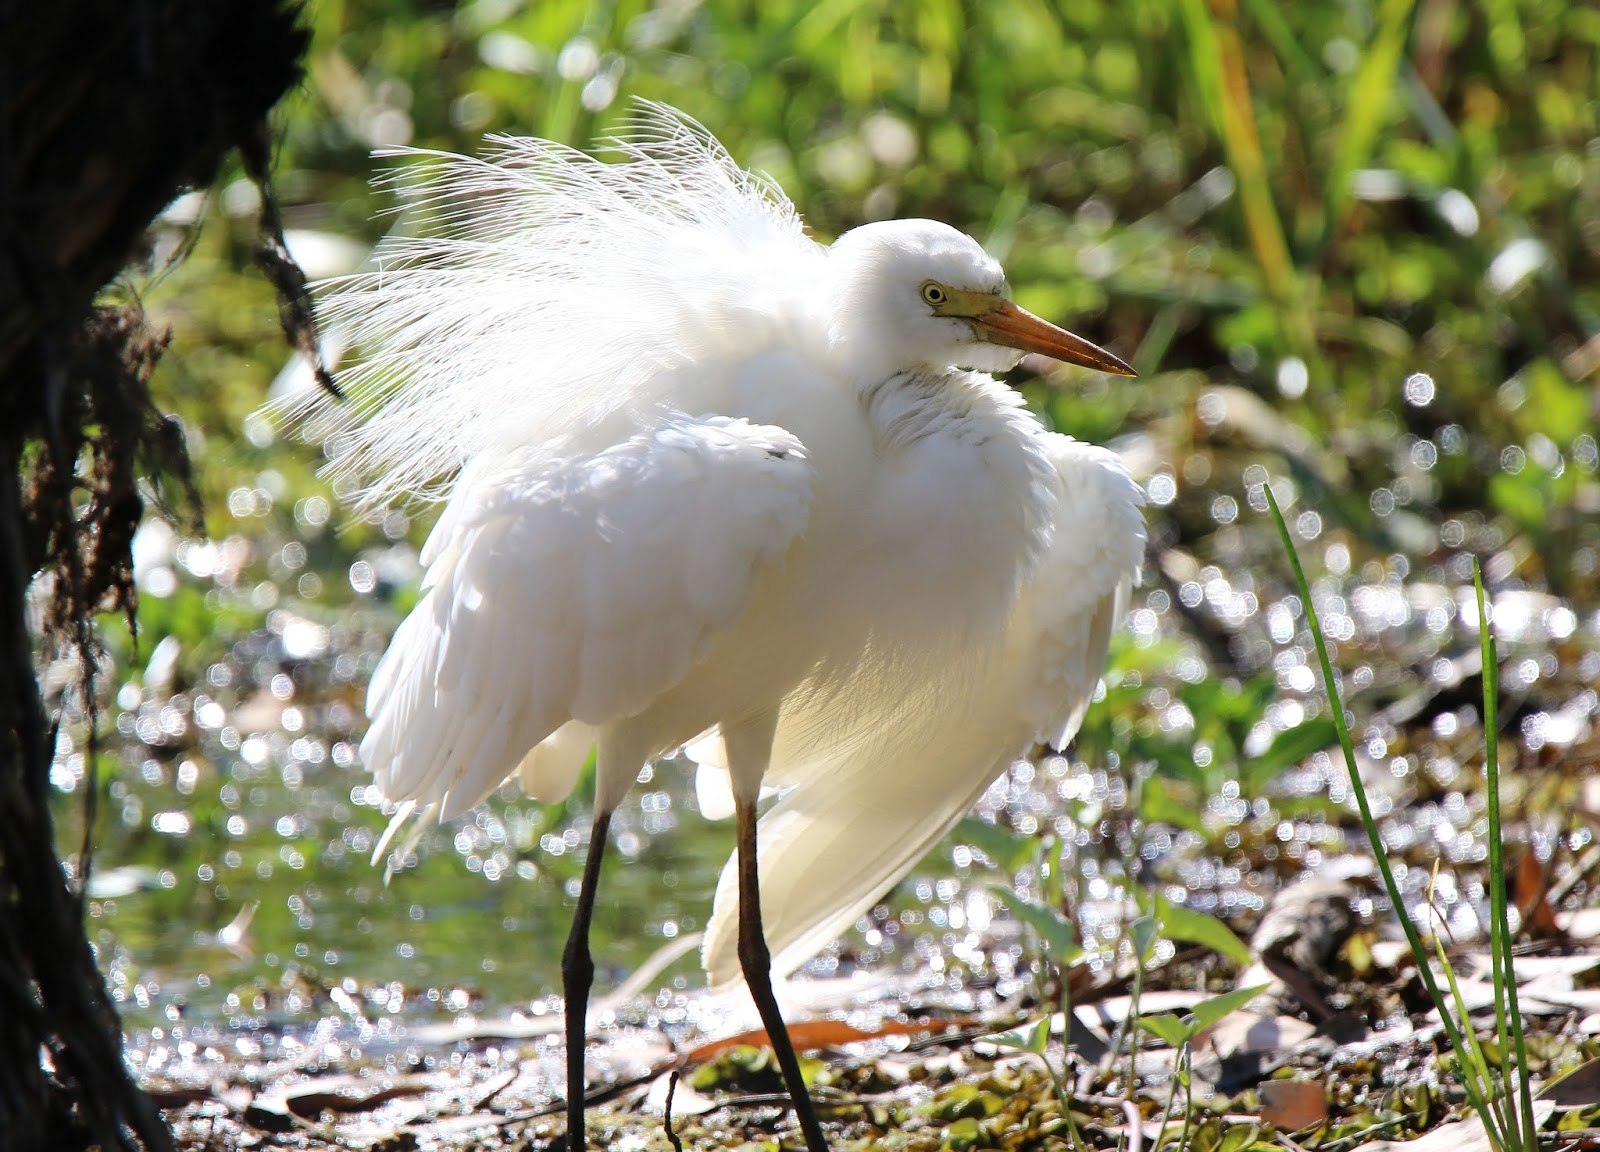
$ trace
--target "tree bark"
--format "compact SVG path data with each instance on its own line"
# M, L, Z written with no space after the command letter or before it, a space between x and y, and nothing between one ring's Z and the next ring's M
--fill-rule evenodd
M139 1089L123 1059L119 1022L84 931L82 900L56 855L49 801L54 730L35 677L37 637L29 625L27 593L42 569L52 577L45 621L49 639L76 649L90 675L93 614L111 603L131 612L131 537L142 508L133 484L134 461L184 465L170 425L150 410L144 384L165 340L144 331L136 313L95 311L95 294L131 259L153 217L181 191L210 182L227 152L243 147L252 172L265 166L264 116L295 81L307 40L291 0L0 0L0 1149L167 1149L172 1142L156 1108Z

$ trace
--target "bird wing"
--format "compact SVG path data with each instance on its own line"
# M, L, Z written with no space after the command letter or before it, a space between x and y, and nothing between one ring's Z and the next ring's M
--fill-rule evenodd
M362 755L386 799L416 806L437 805L448 820L481 801L522 764L524 778L560 791L570 787L582 758L570 736L636 713L677 682L740 615L759 572L780 560L808 523L813 473L800 440L779 428L719 417L675 416L596 454L561 457L535 448L476 463L465 472L423 554L428 565L423 597L397 631L370 683ZM548 758L529 753L555 733Z
M1063 749L1077 732L1103 671L1112 631L1123 621L1145 550L1144 494L1114 451L1057 434L1045 434L1045 451L1059 475L1058 512L1051 548L1026 593L1009 641L1016 653L1011 665L1016 672L1017 699L1032 743Z
M775 971L787 975L850 925L944 836L1002 772L1037 743L1061 747L1075 733L1095 692L1112 631L1123 617L1143 553L1142 493L1112 452L1051 433L1044 444L1059 479L1059 505L1050 548L1019 601L1008 627L1004 650L986 663L961 700L936 692L934 706L903 701L888 715L867 719L865 739L856 731L834 743L795 745L790 733L819 731L803 698L783 716L771 775L792 785L760 820L758 835L763 920ZM713 987L738 979L736 861L723 869L703 949L703 961Z

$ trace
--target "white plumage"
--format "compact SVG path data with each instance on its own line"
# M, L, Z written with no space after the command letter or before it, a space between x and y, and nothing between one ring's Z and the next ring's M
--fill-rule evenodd
M979 370L1008 370L1028 350L1128 375L1120 360L1012 305L1000 267L959 231L925 220L862 226L826 248L808 239L793 208L775 189L738 169L703 129L653 106L604 162L544 141L502 138L488 160L416 152L394 178L419 230L380 248L378 269L335 286L325 317L350 331L365 357L343 380L353 398L334 443L334 472L360 480L367 509L401 496L448 500L424 551L424 596L396 634L370 685L363 758L389 801L455 817L512 777L547 801L569 792L591 745L598 745L595 862L613 810L646 762L683 746L730 784L741 848L722 878L704 956L714 982L743 969L783 1060L787 1044L767 980L754 885L755 804L764 782L785 792L760 824L759 883L779 968L790 971L847 924L944 834L997 774L1036 742L1064 743L1081 720L1142 554L1141 495L1111 454L1046 432L1013 392ZM564 969L569 1005L569 1076L579 1077L595 867L586 876ZM789 1053L785 1063L809 1145L823 1146Z
M1058 471L1057 510L1050 547L1019 598L999 656L984 663L978 682L897 718L859 717L863 731L805 747L799 736L809 720L826 733L828 718L795 711L781 728L767 784L785 790L760 823L760 882L764 917L775 973L788 975L845 930L946 835L997 777L1036 746L1063 747L1073 738L1097 687L1112 631L1122 620L1144 548L1143 496L1113 452L1054 434L1044 434L1044 452ZM732 859L722 875L703 949L705 968L713 986L736 980L737 880ZM702 764L701 791L725 785L719 748L704 742L690 747Z
M425 599L399 628L369 687L370 728L361 751L385 796L439 807L441 819L453 819L489 796L532 749L570 721L597 727L640 712L680 682L717 636L735 622L757 573L773 569L807 525L812 476L801 442L785 431L718 417L696 421L668 416L656 426L591 455L569 456L528 448L482 460L468 471L425 552ZM532 767L523 781L547 800L566 794L573 778L544 778Z

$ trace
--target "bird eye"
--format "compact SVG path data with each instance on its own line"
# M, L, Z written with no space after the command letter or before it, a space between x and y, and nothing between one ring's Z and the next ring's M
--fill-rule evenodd
M947 303L949 298L947 290L937 282L929 281L922 285L920 291L922 299L928 304L936 307Z

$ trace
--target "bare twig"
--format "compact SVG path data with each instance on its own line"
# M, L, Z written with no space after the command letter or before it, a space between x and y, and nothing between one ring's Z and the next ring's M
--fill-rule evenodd
M673 1128L672 1109L675 1092L680 1076L680 1069L674 1069L670 1072L665 1105L665 1132L668 1140L676 1152L683 1152L683 1144Z

